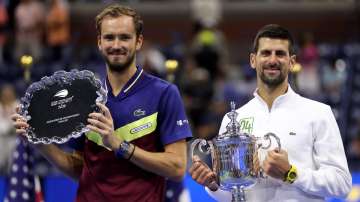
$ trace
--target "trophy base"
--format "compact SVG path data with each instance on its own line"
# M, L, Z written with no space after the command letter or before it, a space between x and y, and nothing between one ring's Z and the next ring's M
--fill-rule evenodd
M234 186L231 191L232 195L232 202L244 202L246 201L245 196L245 187L243 186Z
M243 187L245 189L250 188L256 184L256 181L253 179L228 179L228 180L220 182L220 189L227 190L225 191L230 191L234 189L234 187Z

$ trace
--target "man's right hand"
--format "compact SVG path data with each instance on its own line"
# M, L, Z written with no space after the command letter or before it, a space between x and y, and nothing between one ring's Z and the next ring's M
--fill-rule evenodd
M189 170L189 172L192 178L198 183L209 188L212 191L216 191L219 187L219 186L216 181L216 175L205 163L201 161L199 157L195 155L192 159L192 165Z
M58 169L68 176L76 180L78 180L81 175L83 168L83 157L81 152L77 151L73 152L74 153L62 151L56 144L31 144L31 146L35 148L41 154L53 165ZM16 133L22 140L27 141L26 135L26 131L29 126L26 119L20 115L17 108L17 112L11 116Z
M16 134L20 135L25 136L26 132L26 130L29 126L27 122L24 117L23 118L20 114L16 113L12 115L11 118L13 122L13 126L14 124Z

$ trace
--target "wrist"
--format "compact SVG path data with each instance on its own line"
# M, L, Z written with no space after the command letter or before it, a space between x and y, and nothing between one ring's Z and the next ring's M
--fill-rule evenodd
M124 159L129 160L132 156L134 152L136 146L126 141L123 141L119 144L118 149L115 150L115 156L120 159Z
M286 172L284 176L283 181L286 182L290 184L294 183L297 178L298 174L297 175L297 170L296 166L292 165L290 165L290 169Z

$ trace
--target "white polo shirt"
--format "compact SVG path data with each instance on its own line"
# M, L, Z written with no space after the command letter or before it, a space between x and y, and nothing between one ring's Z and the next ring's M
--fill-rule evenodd
M241 123L241 132L246 132L258 136L262 136L269 132L275 133L280 138L282 148L288 152L289 162L297 167L298 173L298 177L292 185L270 177L261 180L254 186L246 190L246 200L252 202L262 202L266 201L275 202L305 202L325 201L325 197L346 197L351 189L352 179L350 175L341 137L337 124L330 107L322 103L302 97L294 92L289 85L287 93L276 98L270 110L264 100L255 91L254 95L255 97L242 107L236 110L238 114L237 120ZM213 192L206 188L207 192L216 200L223 202L232 200L230 192L220 190ZM224 116L219 133L226 132L226 126L230 120L227 116ZM260 150L260 161L263 161L268 151ZM273 140L272 148L277 147Z

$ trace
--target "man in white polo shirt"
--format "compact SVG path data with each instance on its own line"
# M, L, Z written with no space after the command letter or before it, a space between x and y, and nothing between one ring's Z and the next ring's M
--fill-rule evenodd
M255 38L252 52L250 58L251 67L257 71L257 88L254 94L254 98L236 111L238 115L237 119L241 124L241 131L257 136L261 136L269 132L275 133L281 139L282 149L279 151L273 148L262 153L259 157L261 166L268 178L262 179L253 187L246 189L245 194L246 200L260 202L268 201L275 202L285 201L292 202L307 202L324 201L326 197L346 197L351 189L352 180L349 171L340 133L335 119L329 106L300 96L293 91L288 82L288 74L290 70L294 66L296 57L294 53L293 38L287 30L277 25L270 24L260 29ZM215 175L196 155L189 171L193 179L205 186L208 193L215 199L222 202L231 201L231 193L220 189L217 183ZM230 120L226 115L222 122L219 134L224 133Z

